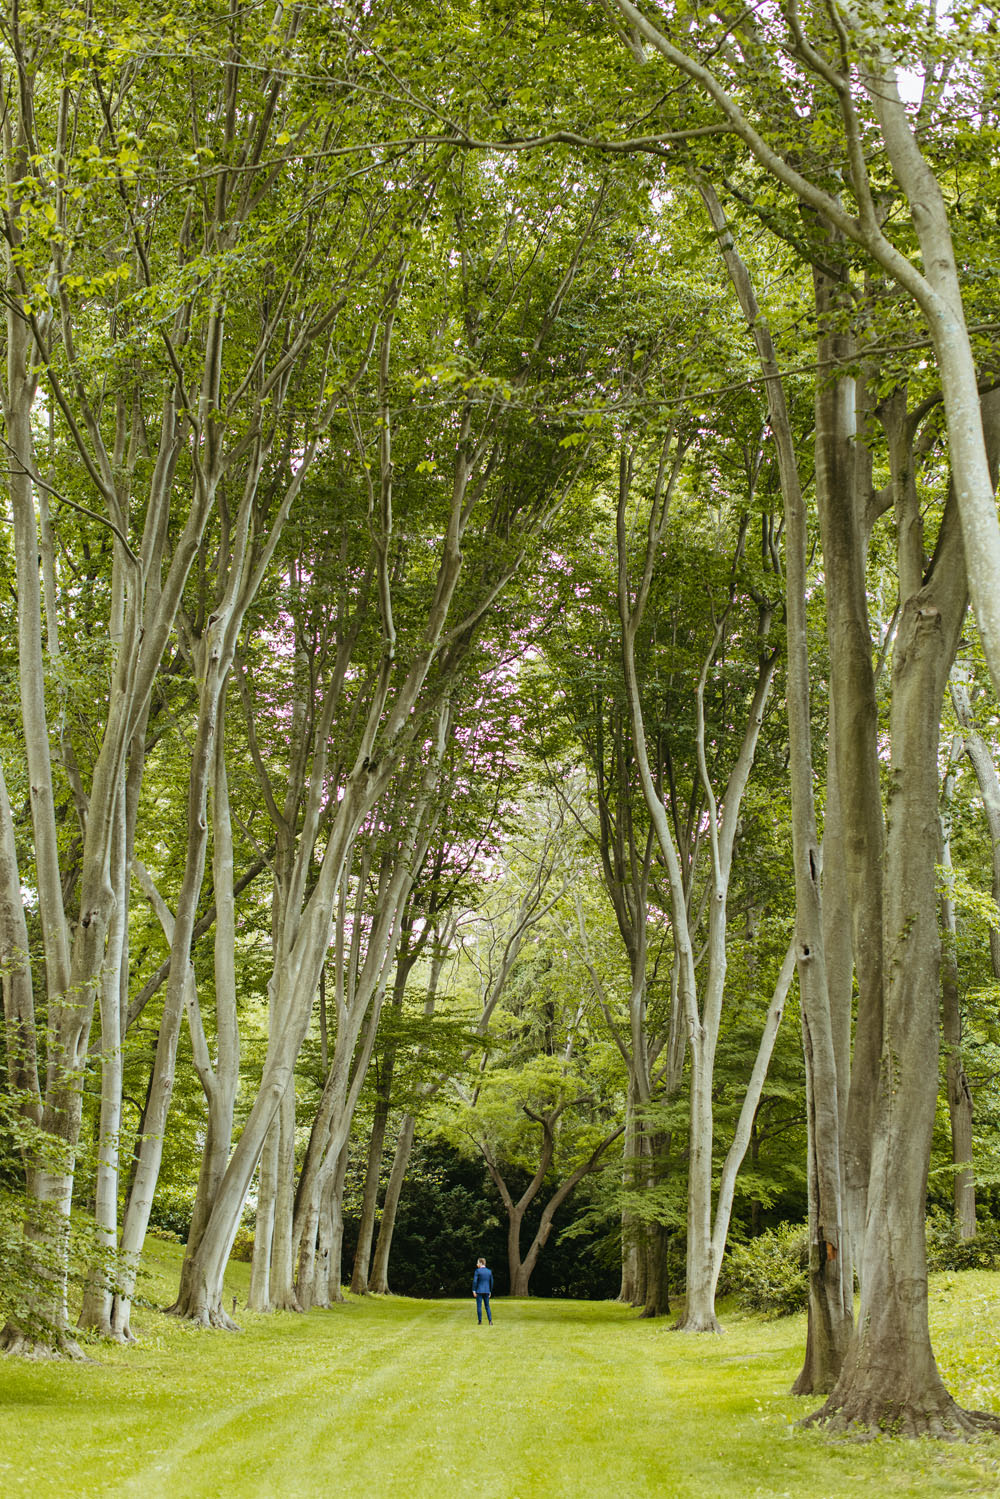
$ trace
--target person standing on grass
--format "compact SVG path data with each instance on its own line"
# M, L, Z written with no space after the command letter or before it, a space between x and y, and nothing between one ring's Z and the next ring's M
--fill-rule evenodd
M477 1321L481 1325L484 1304L489 1325L493 1325L490 1302L493 1284L493 1273L486 1265L485 1258L479 1258L474 1272L472 1289L476 1299L477 1313Z

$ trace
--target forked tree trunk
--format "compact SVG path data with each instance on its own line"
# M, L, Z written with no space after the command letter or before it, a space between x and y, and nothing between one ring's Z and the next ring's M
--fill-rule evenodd
M548 1115L529 1115L542 1127L543 1141L539 1167L524 1193L515 1201L496 1163L487 1150L480 1146L488 1170L501 1196L508 1218L507 1248L511 1296L528 1297L530 1279L541 1252L550 1236L556 1212L584 1177L597 1169L606 1150L623 1133L624 1125L618 1127L601 1141L588 1159L576 1168L554 1191L543 1208L535 1235L522 1260L521 1253L521 1235L525 1213L540 1192L555 1152L555 1125L562 1111L561 1106Z
M508 1260L509 1294L512 1298L528 1298L531 1271L535 1264L527 1265L522 1261L520 1240L523 1223L524 1210L515 1206L508 1210L507 1255Z

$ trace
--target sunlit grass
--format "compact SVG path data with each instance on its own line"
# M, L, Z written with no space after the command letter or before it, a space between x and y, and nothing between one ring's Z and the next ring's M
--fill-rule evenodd
M136 1318L143 1340L132 1350L97 1345L92 1364L0 1362L0 1492L10 1499L116 1495L139 1499L304 1499L334 1494L349 1499L447 1499L451 1495L504 1499L616 1496L775 1496L844 1499L854 1495L1000 1495L1000 1440L964 1446L922 1442L839 1443L794 1424L817 1403L787 1395L802 1353L803 1319L765 1322L730 1312L723 1338L682 1336L610 1303L497 1300L494 1329L477 1326L471 1296L466 1303L367 1299L304 1317L241 1315L243 1335L202 1333L149 1310ZM1000 1276L972 1273L937 1277L933 1300L936 1345L949 1386L964 1404L1000 1409L1000 1379L993 1332L1000 1318ZM173 1293L179 1250L157 1244L148 1295L164 1301ZM233 1266L230 1293L244 1299L247 1266Z

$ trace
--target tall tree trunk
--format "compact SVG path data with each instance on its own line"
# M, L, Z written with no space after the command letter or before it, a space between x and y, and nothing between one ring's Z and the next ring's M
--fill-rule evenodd
M396 1049L394 1040L390 1040L383 1052L377 1080L375 1108L369 1145L365 1183L350 1290L356 1294L366 1294L369 1288L369 1265L371 1260L383 1150L390 1108ZM412 916L408 910L404 917L404 925L393 988L390 1014L393 1022L397 1021L403 1007L407 981L419 953L411 944Z
M116 1299L114 1319L117 1336L131 1338L129 1319L139 1262L158 1180L175 1077L177 1048L185 1004L189 1004L195 980L190 955L197 908L203 882L208 840L207 797L214 764L217 723L225 692L225 667L220 671L214 640L226 621L220 618L202 641L198 659L202 671L197 728L192 753L187 812L187 844L184 868L175 917L162 908L161 916L171 948L170 970L146 1109L144 1131L122 1231L121 1288Z
M808 1162L811 1250L809 1320L805 1363L794 1388L798 1391L831 1388L843 1360L852 1320L852 1270L844 1215L841 1134L844 1088L842 1069L846 1061L843 1034L837 1044L828 985L813 786L808 640L806 609L808 534L793 433L776 355L746 267L738 253L715 192L700 180L699 188L720 241L721 252L754 340L765 379L770 423L775 442L785 519L789 734L793 856L796 898L796 962L799 975L809 1111ZM822 468L826 484L842 483L848 496L856 492L854 471L846 468L854 383L824 380L817 390L817 473ZM817 284L817 296L828 297L831 292L825 281ZM821 339L821 354L833 352Z
M950 497L929 580L905 600L893 658L892 737L885 893L885 1034L877 1096L872 1113L876 1125L869 1190L869 1211L858 1328L834 1391L815 1417L838 1429L856 1426L914 1434L947 1435L976 1429L976 1421L957 1407L942 1383L931 1348L927 1319L924 1223L928 1164L938 1089L938 940L936 874L940 838L937 753L940 707L965 608L964 563L957 508ZM901 565L901 583L910 571Z
M270 1283L271 1301L274 1308L280 1310L298 1311L302 1309L295 1288L295 1240L293 1224L295 1203L295 1088L291 1080L282 1097L278 1113L279 1136Z
M643 1226L626 1202L621 1211L621 1282L618 1300L626 1305L643 1306L646 1299L646 1274L648 1263L644 1248ZM642 1141L642 1137L636 1111L634 1075L630 1075L625 1107L626 1115L622 1171L622 1183L627 1194L638 1191Z
M941 822L941 849L942 889L940 901L942 936L941 974L941 1028L945 1062L946 1089L952 1140L954 1224L959 1237L964 1240L972 1240L977 1233L975 1179L972 1164L973 1138L973 1100L962 1057L962 1027L955 911L953 897L954 875L951 854L952 799L956 764L965 750L962 735L955 734L953 741L942 801Z
M667 1248L670 1242L670 1232L665 1223L648 1222L644 1236L643 1255L645 1262L645 1292L642 1303L642 1318L670 1315L669 1271L667 1267ZM645 1130L646 1168L646 1190L651 1193L666 1177L667 1136Z
M342 1266L344 1229L343 1200L346 1176L349 1160L349 1142L345 1142L336 1161L335 1168L329 1175L321 1200L321 1241L326 1243L327 1297L331 1303L344 1302Z
M177 1299L185 1299L189 1290L185 1277L209 1219L230 1153L234 1112L239 1082L240 1041L237 1007L235 960L236 933L233 842L225 758L224 722L221 718L216 740L212 803L213 847L212 859L215 914L214 966L215 976L216 1059L213 1067L198 1014L189 1011L195 1065L205 1093L207 1112L204 1147Z
M369 1287L369 1264L371 1257L382 1157L389 1111L389 1099L380 1089L380 1094L376 1106L369 1142L365 1185L350 1290L356 1294L367 1294Z
M274 1228L274 1217L277 1182L280 1121L275 1117L266 1137L259 1163L256 1218L248 1305L252 1311L265 1312L272 1310L270 1283L271 1250ZM192 1288L186 1287L189 1298Z
M117 826L111 878L116 891L116 904L109 927L107 955L100 986L101 1066L101 1094L95 1198L95 1224L100 1257L92 1267L85 1289L78 1325L105 1336L121 1336L113 1325L114 1295L109 1263L117 1248L118 1223L119 1154L122 1111L122 1000L127 1001L127 972L123 974L128 914L127 884L129 878L124 790L116 816Z
M827 629L830 658L831 744L839 786L852 788L841 804L845 873L851 909L852 945L858 989L857 1019L846 1127L843 1145L846 1221L861 1277L874 1101L882 1039L883 966L882 949L883 814L878 753L878 718L866 589L866 559L871 518L866 490L858 481L859 448L865 436L857 431L856 381L848 378L817 382L816 487L826 585ZM851 339L829 330L842 314L843 286L818 270L814 277L817 312L822 326L818 357L838 367L856 356Z
M952 701L963 732L965 749L976 776L983 802L992 851L992 893L994 901L1000 904L1000 780L990 749L975 727L968 689L965 683L955 679L952 684ZM990 926L990 948L994 977L1000 982L1000 927ZM985 397L983 405L992 413L988 426L991 431L996 418L993 414L996 398Z
M413 1144L415 1129L415 1116L407 1113L401 1122L384 1199L378 1237L374 1253L368 1290L376 1294L390 1294L388 1271L397 1211Z
M788 707L796 903L796 937L807 1082L810 1231L809 1317L804 1365L792 1389L797 1393L830 1391L839 1374L851 1334L853 1319L853 1266L846 1212L842 1138L844 1077L845 1049L836 1042L827 973L819 852L813 791L807 604L807 523L790 424L781 387L769 385L769 410L779 410L783 429L778 439L786 528L786 589L788 645ZM823 379L817 383L816 468L824 467L826 485L841 483L856 489L854 470L846 467L845 456L851 452L855 381ZM819 342L819 358L833 351L825 331Z

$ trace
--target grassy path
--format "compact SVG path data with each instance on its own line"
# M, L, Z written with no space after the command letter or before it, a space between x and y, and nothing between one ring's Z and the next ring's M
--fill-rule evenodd
M787 1396L801 1350L802 1323L730 1317L725 1338L682 1338L613 1304L497 1301L495 1328L477 1327L471 1297L467 1302L363 1301L304 1316L246 1317L243 1336L206 1335L150 1313L143 1341L134 1350L101 1349L88 1367L0 1361L0 1493L7 1499L100 1499L313 1499L331 1494L347 1499L618 1499L724 1499L748 1496L833 1499L878 1495L1000 1495L1000 1442L958 1448L930 1443L838 1444L793 1424L812 1405ZM1000 1314L1000 1277L958 1277L936 1294L943 1362L964 1399L1000 1394L991 1330Z

